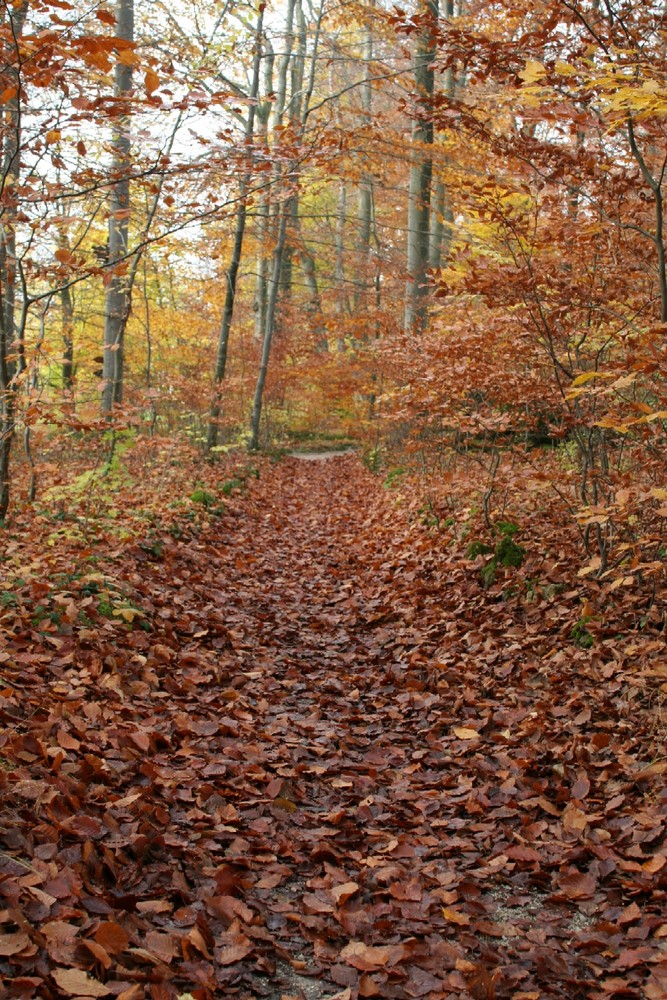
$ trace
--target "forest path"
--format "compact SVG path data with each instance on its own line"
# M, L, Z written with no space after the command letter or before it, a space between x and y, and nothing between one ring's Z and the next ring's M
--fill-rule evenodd
M563 646L550 622L554 603L495 601L481 590L473 568L405 510L352 455L319 462L262 462L260 474L194 519L191 507L165 529L120 550L109 563L142 615L103 617L87 577L81 579L86 619L72 603L69 630L24 633L18 616L2 663L5 676L19 679L13 700L3 690L5 731L0 779L6 788L0 833L0 888L10 908L0 913L0 984L12 986L7 996L118 996L120 1000L172 1000L189 993L199 1000L355 1000L359 997L493 1000L596 999L614 995L659 1000L667 995L663 883L667 801L655 756L655 715L608 658Z

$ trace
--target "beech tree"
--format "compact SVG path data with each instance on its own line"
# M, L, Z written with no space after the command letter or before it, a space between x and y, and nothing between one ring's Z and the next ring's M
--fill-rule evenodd
M128 278L129 262L127 258L129 246L131 143L130 133L133 74L132 59L122 56L133 55L132 49L122 48L115 70L114 100L116 105L116 113L112 145L113 151L110 174L109 228L108 235L108 262L110 269L106 295L104 343L102 410L110 414L113 405L123 403L124 340L131 304L132 291ZM132 45L134 41L134 0L117 0L116 38Z
M407 229L407 263L408 281L406 290L405 331L423 332L427 317L428 276L431 218L431 195L433 168L433 143L434 133L432 107L434 88L434 60L436 51L438 0L426 0L414 20L419 27L414 54L414 80L416 95L416 105L412 130Z

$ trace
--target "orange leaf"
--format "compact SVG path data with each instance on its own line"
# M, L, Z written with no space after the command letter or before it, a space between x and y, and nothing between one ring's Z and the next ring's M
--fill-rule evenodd
M160 79L157 73L153 69L149 68L145 71L144 82L144 87L148 96L151 96L160 85Z

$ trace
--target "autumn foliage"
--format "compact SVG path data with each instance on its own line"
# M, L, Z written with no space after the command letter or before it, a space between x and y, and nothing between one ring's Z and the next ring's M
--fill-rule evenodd
M283 4L84 4L79 0L17 0L0 8L0 982L7 998L117 997L123 1000L254 998L541 1000L667 997L665 897L665 576L667 505L667 318L665 14L657 4L568 0L325 4L288 0Z

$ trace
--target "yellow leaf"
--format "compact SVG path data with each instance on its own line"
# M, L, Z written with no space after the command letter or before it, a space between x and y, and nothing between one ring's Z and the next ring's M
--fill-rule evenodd
M124 65L133 66L139 63L140 57L138 53L129 48L125 48L117 53L118 62Z
M558 75L565 76L569 76L576 75L577 71L576 68L565 62L561 60L558 60L555 65L555 71Z
M471 728L461 727L454 727L453 732L459 740L475 740L479 739L479 734L477 730Z
M462 926L467 926L470 924L470 920L469 916L455 909L443 907L442 909L442 913L445 919L450 922Z
M47 145L51 145L57 142L61 139L61 131L57 129L50 130L46 133L45 140Z
M122 607L114 607L114 613L115 615L130 623L134 621L134 618L138 616L140 613L136 608Z
M527 60L525 68L519 75L524 82L530 84L542 79L546 75L546 71L544 65L537 61L531 60Z
M575 378L572 383L573 386L578 386L588 382L589 381L596 378L601 377L601 373L597 371L589 371L582 373Z

